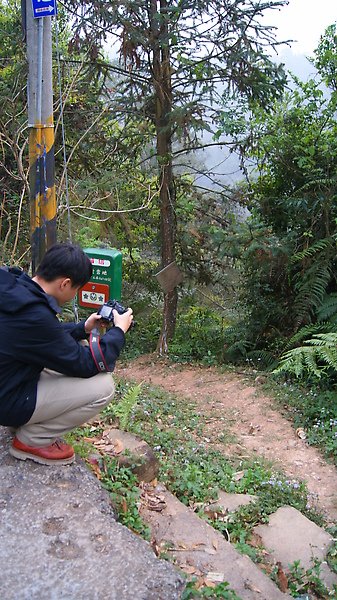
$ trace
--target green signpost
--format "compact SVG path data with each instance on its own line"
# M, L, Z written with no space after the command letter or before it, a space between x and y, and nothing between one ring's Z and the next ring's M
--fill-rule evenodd
M79 305L83 307L97 308L111 299L121 300L122 272L122 253L115 249L85 248L84 251L88 256L92 264L93 269L93 273L90 281L79 290L78 297Z

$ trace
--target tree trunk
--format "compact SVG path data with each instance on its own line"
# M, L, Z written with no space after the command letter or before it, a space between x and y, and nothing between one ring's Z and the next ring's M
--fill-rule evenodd
M172 131L171 124L172 98L170 54L168 36L168 28L166 20L167 4L166 0L161 0L159 5L156 0L151 0L151 30L153 37L153 83L155 95L156 111L155 127L156 125L157 157L159 168L160 204L161 263L162 269L175 260L176 225L175 220L175 189L172 165ZM162 328L157 348L161 355L168 352L168 343L174 334L176 322L177 302L178 297L176 288L171 291L164 293L164 302ZM161 23L160 28L157 23ZM160 11L158 15L158 6Z

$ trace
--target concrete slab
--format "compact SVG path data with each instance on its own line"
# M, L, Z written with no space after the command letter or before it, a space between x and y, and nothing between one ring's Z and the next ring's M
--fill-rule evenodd
M242 494L228 493L220 491L216 502L209 505L209 509L214 509L219 506L224 512L234 512L241 506L250 504L252 502L256 501L257 497L253 495L247 494Z
M294 508L287 506L280 508L271 516L267 525L260 525L254 528L254 532L261 536L264 545L268 551L270 551L275 560L281 562L284 569L296 561L300 561L302 566L307 570L312 567L314 558L325 562L327 552L333 541L333 537ZM337 583L337 576L329 568L326 562L321 565L321 578L327 587L332 589L333 585Z
M6 429L0 427L0 562L1 566L0 589L1 600L98 600L105 598L112 600L179 600L184 586L183 577L171 564L156 557L150 545L117 522L107 494L101 487L98 481L79 460L72 466L47 467L28 461L18 461L6 453L11 439Z
M216 574L216 581L226 581L242 600L285 600L290 598L289 594L282 593L270 579L246 556L239 554L231 544L227 542L222 534L211 527L208 523L197 516L194 512L179 501L162 486L158 486L158 490L154 489L154 493L158 493L163 508L160 512L149 509L149 502L144 502L140 510L142 516L151 528L153 538L158 548L175 559L176 564L191 574L197 570L205 579L213 580ZM148 490L146 499L152 492Z

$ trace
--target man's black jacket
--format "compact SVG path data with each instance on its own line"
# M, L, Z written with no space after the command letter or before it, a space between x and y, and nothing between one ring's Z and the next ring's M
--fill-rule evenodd
M88 378L96 375L98 371L89 347L78 344L79 340L87 338L83 321L77 324L69 323L60 323L57 314L60 310L55 300L44 292L40 286L24 273L16 275L0 267L0 424L17 427L29 421L35 409L37 386L41 371L46 367L69 376ZM108 368L112 372L125 340L124 331L114 326L101 337L101 347Z

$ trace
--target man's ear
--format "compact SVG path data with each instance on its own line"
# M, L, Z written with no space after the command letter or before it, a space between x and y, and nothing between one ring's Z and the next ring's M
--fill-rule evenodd
M72 287L72 282L70 278L65 278L60 281L60 287L62 291L67 288Z

